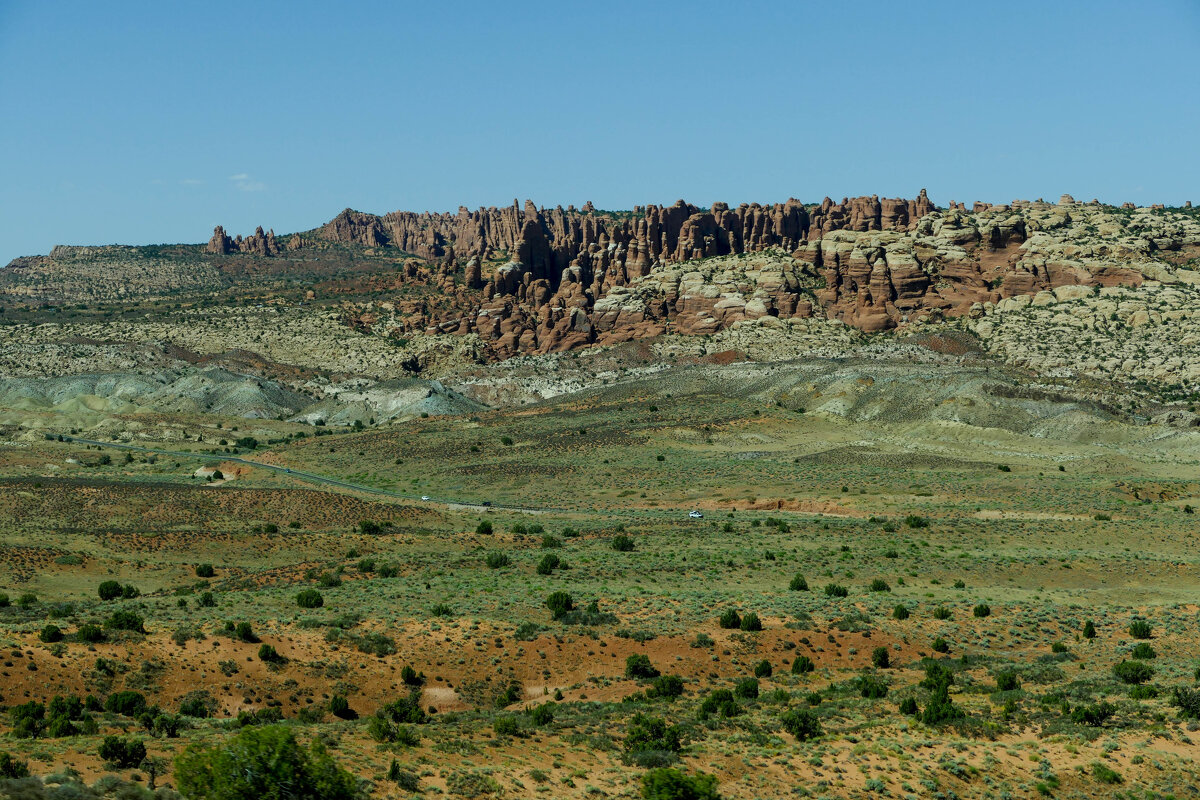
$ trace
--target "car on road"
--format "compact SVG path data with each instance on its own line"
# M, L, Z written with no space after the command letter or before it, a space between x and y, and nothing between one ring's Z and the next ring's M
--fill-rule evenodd
M490 507L492 506L492 502L490 501L483 501L480 506L486 507Z
M693 510L689 512L689 518L703 518L703 514L697 510Z
M427 495L423 495L419 498L423 501L430 501L431 497Z

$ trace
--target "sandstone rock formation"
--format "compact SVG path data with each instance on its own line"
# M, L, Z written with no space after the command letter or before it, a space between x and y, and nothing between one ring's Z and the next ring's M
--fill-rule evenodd
M282 251L275 237L273 229L265 233L260 225L253 235L244 239L240 235L235 238L230 238L222 226L217 226L205 248L205 253L224 255L235 253L243 253L256 255L269 256L279 255Z

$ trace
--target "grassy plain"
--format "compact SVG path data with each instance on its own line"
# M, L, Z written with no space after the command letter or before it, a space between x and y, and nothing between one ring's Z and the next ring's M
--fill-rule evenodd
M190 743L220 741L272 708L306 740L320 737L355 775L374 782L374 796L637 797L647 764L668 763L717 775L722 797L984 797L1187 796L1198 782L1194 720L1183 717L1172 690L1196 684L1199 567L1195 554L1196 442L1184 433L1167 442L1120 422L1094 416L1059 435L895 414L852 418L819 410L833 396L787 366L727 373L725 384L686 370L501 412L419 419L378 429L290 439L245 457L430 500L403 500L326 487L207 456L235 479L212 482L192 475L203 459L159 457L55 441L28 441L0 449L0 586L12 603L0 610L0 704L136 691L169 715L199 696L213 709L209 718L186 717L176 736L154 735L132 717L96 710L94 733L21 739L9 724L0 745L43 774L71 765L90 778L105 772L96 750L105 735L124 731L143 739L153 755L169 757ZM418 701L429 717L397 738L369 720L416 685L405 666L424 676ZM953 674L947 697L965 715L940 722L900 710L909 697L922 712L938 702L927 672L934 661ZM630 751L639 712L678 726L683 747ZM627 677L627 659L639 655L684 682L679 698L647 698L651 680ZM119 609L143 616L146 633L108 630L102 642L77 641L81 625L106 622ZM812 711L822 732L802 740L784 728L787 711ZM1154 674L1138 689L1113 673L1127 659L1149 664ZM723 629L718 619L728 608L760 619L763 630ZM555 620L545 601L555 591L569 592L578 613ZM111 580L138 587L139 597L100 601L99 585ZM756 675L757 697L744 686L730 704L705 700ZM333 698L345 697L357 720L330 714ZM318 590L322 606L300 608L297 593ZM1150 623L1150 639L1130 635L1135 619ZM59 643L39 638L51 623L66 635ZM1101 724L1083 711L1113 705ZM792 672L801 656L813 670Z

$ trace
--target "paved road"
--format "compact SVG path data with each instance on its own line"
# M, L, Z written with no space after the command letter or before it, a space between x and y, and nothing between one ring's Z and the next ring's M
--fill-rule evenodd
M315 474L226 454L197 453L144 447L115 442L104 442L63 435L61 440L103 447L160 455L211 461L215 459L243 464L326 486L419 502L418 496L348 482ZM478 503L435 500L425 502L457 510L471 510L476 511L503 510L530 513L541 513L547 511L559 511L563 509L537 508L494 504L486 506Z

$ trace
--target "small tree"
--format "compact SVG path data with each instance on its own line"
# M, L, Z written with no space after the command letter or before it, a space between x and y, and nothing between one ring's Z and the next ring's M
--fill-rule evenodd
M143 742L137 739L123 739L114 735L106 736L98 749L98 754L103 761L117 768L125 769L136 768L146 757L146 749Z
M257 726L244 729L230 741L212 748L190 747L175 760L175 776L180 792L187 797L209 800L234 800L240 798L281 798L285 796L290 800L353 800L358 797L357 779L333 761L318 739L306 751L299 746L290 730L279 726Z
M549 595L545 603L546 607L551 610L554 619L560 619L574 608L573 601L570 594L564 591L557 591Z
M204 563L196 566L195 572L198 577L205 578L211 578L215 576L215 571L214 566L210 563Z
M873 666L880 669L886 669L890 667L890 654L889 649L885 646L880 646L873 649L871 659Z
M1132 622L1129 627L1129 635L1135 639L1144 640L1152 638L1152 627L1149 622L1145 620L1137 619Z
M736 629L740 627L742 620L736 609L728 609L723 612L719 618L719 626L724 629Z
M641 679L646 679L658 677L661 672L653 666L648 656L644 654L635 654L630 656L626 659L625 674L626 678Z
M793 576L789 584L789 590L794 591L808 591L809 587L806 578L801 574L798 573Z
M477 526L475 533L478 535L491 535L493 532L493 526L490 520L481 520Z
M716 788L718 780L713 776L702 772L689 776L677 769L666 767L660 767L651 770L643 775L641 793L643 800L721 800Z
M323 606L324 602L322 594L318 590L311 588L300 591L297 595L296 602L299 607L309 609L319 608Z
M804 741L822 735L822 730L819 718L815 712L808 709L795 709L784 712L780 720L785 730L799 741Z
M122 586L118 581L112 580L106 580L99 585L97 590L99 598L103 601L109 601L122 597Z

